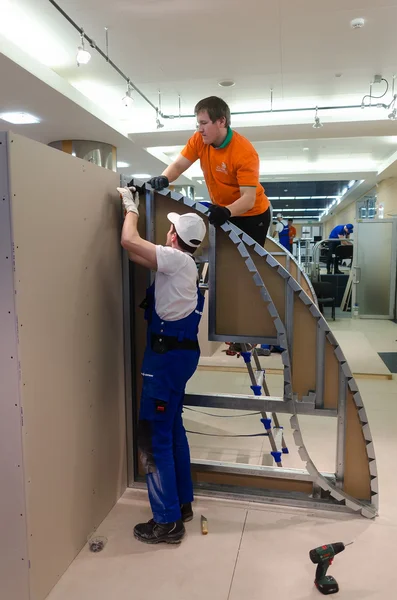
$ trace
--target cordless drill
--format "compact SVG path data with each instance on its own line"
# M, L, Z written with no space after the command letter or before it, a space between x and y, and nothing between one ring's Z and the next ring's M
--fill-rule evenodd
M326 574L329 567L332 563L335 555L345 550L345 547L351 544L345 544L341 542L321 546L314 549L309 552L310 559L313 563L318 565L316 570L315 581L315 585L322 594L327 595L336 593L340 590L338 584L332 576L327 576Z

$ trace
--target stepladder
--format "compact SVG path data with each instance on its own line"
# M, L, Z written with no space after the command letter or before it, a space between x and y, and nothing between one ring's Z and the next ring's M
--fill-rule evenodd
M246 343L241 343L241 351L240 353L244 360L250 378L251 384L250 388L256 396L270 396L269 390L266 380L266 373L260 362L256 346L252 346ZM290 453L285 442L283 427L281 427L276 413L270 413L271 417L265 412L261 411L261 421L268 437L271 450L270 454L278 467L282 467L282 455ZM253 368L252 361L254 362L255 368Z

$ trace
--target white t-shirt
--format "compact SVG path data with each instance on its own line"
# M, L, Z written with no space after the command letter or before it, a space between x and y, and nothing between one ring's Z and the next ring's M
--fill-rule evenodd
M198 274L196 265L192 256L175 248L166 246L156 245L157 271L155 279L155 309L160 318L170 321L174 321L185 317L194 311L197 305L197 284Z
M288 222L284 220L280 221L278 221L276 225L276 230L278 233L282 232L285 226L288 225Z

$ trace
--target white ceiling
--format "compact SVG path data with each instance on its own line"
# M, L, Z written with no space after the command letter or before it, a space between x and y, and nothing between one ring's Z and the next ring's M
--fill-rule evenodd
M183 114L191 114L199 98L212 94L224 96L234 111L270 109L270 87L274 95L273 109L360 104L375 74L379 73L390 81L397 70L397 37L394 32L397 19L397 0L265 0L113 0L59 0L59 5L105 50L105 26L109 28L109 56L156 106L161 89L163 113L177 114L180 93ZM77 67L75 58L80 36L47 0L0 0L0 50L44 81L26 77L26 71L14 71L1 54L0 111L19 107L43 118L39 127L19 126L18 131L45 142L55 139L92 137L113 143L119 147L119 158L133 165L128 171L156 174L173 155L172 149L159 154L158 147L174 146L174 151L182 147L194 129L195 119L167 119L163 130L156 130L154 111L135 93L135 109L126 112L120 103L127 87L121 77L92 49L92 61L86 66ZM263 177L267 179L372 179L397 151L397 123L387 119L388 111L376 108L320 112L324 128L312 129L314 113L287 113L233 118L233 125L253 142L261 159ZM40 65L41 71L15 58L15 45ZM364 29L351 30L350 20L362 16L366 22ZM221 89L216 82L227 78L235 79L234 88ZM156 148L161 160L145 152L144 148ZM384 84L374 85L374 94L383 94ZM190 174L201 177L196 165ZM391 91L381 102L391 102Z
M104 50L105 46L105 26L109 28L111 58L152 101L157 105L157 90L163 91L163 112L178 114L178 94L181 94L183 114L191 114L198 99L206 95L221 94L230 103L233 110L253 110L269 107L270 88L274 89L274 107L356 104L360 102L376 72L390 79L396 68L397 40L394 29L397 18L397 0L340 0L329 2L322 0L216 0L114 0L59 0L60 5ZM53 50L46 59L48 65L117 118L121 118L120 98L125 94L125 82L95 51L88 67L76 67L75 52L79 39L78 34L47 0L0 0L3 5L17 6L29 17L30 35L20 35L16 43L42 56L47 35ZM154 129L153 111L137 95L135 111L128 116L131 131ZM9 23L10 17L0 24L0 32L15 39L14 30L20 20ZM366 26L360 30L351 30L350 20L358 15L366 18ZM218 88L217 81L226 78L233 78L237 85L229 90ZM38 26L40 43L35 45L35 31ZM172 128L180 126L180 122L174 121L166 125ZM287 121L284 114L280 122Z

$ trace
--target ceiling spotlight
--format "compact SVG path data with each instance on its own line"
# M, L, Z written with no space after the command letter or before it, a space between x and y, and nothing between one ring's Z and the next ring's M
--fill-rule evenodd
M84 34L84 30L82 30L81 35L81 46L78 47L77 55L76 56L77 64L78 66L87 64L90 61L91 57L91 53L87 50L85 48Z
M233 87L235 85L235 81L234 81L230 79L226 79L218 82L218 85L221 87L225 87L225 88L229 87Z
M364 18L354 18L350 23L351 27L354 29L359 29L365 26L365 22Z
M321 122L319 117L318 116L318 107L316 107L316 111L313 126L313 128L320 128L324 125Z
M123 97L122 102L124 106L124 107L128 109L132 107L134 102L134 98L132 96L132 91L130 83L128 79L126 95Z
M395 107L390 114L388 116L389 119L392 120L397 120L397 110Z

